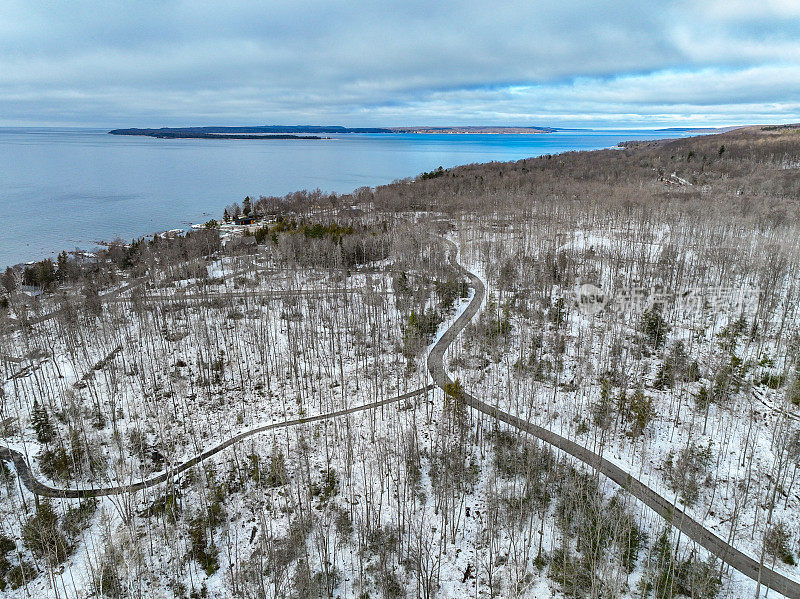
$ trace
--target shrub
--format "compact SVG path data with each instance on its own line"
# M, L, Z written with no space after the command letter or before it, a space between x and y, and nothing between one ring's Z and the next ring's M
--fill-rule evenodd
M711 459L711 446L705 448L691 445L678 452L677 457L674 452L670 450L664 465L668 484L670 488L678 493L685 504L690 505L694 503L699 496L700 488L705 482L705 478Z
M34 566L28 562L22 561L20 564L10 569L7 575L8 584L10 585L12 589L17 589L33 580L38 576L38 572Z
M338 494L338 489L339 485L338 476L334 468L328 468L325 472L321 481L312 483L310 486L310 492L313 497L319 497L323 502Z
M22 527L22 535L25 545L29 547L33 554L40 558L45 558L52 563L57 564L63 562L72 550L58 525L58 517L48 500L42 500L35 515L28 519Z
M795 565L795 560L790 547L791 534L786 526L783 522L778 522L766 530L764 539L765 549L766 553L775 559L779 559L784 563L791 566Z
M207 532L209 528L213 528L213 517L210 511L205 515L199 514L190 521L189 530L190 544L189 557L197 561L199 565L209 577L219 569L218 550L212 540L209 542Z

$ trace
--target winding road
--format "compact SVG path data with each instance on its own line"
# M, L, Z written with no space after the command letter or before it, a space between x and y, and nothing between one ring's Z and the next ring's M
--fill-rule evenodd
M707 529L667 499L616 465L586 448L558 434L512 415L480 400L464 390L460 398L464 404L492 418L533 436L590 466L623 488L683 533L717 557L754 581L792 599L800 599L800 583L764 566L758 561L738 550ZM484 284L479 277L467 270L456 261L457 249L451 242L451 266L469 279L474 295L468 307L442 336L430 351L427 362L428 368L436 385L441 388L453 383L444 366L444 355L459 334L480 310L486 293Z
M238 443L251 436L272 430L331 419L358 412L373 409L422 395L433 389L435 385L429 385L410 392L390 398L328 413L282 421L259 426L242 432L182 463L144 480L126 484L101 487L75 488L54 487L41 482L33 474L24 455L19 451L0 445L0 459L12 463L24 485L33 493L40 496L59 498L86 498L129 493L156 486L167 481L229 447Z
M800 583L770 569L727 543L664 497L616 465L586 448L554 432L512 415L482 401L465 391L460 398L466 405L494 419L533 436L590 466L623 488L712 554L753 580L789 598L800 599ZM32 493L45 497L84 498L129 493L159 485L225 449L253 435L272 430L320 421L380 407L428 393L435 385L428 386L391 398L329 413L268 424L244 431L185 462L144 480L127 484L93 488L61 488L48 485L40 481L34 476L24 455L11 448L0 446L0 460L12 462L22 482ZM486 293L485 286L481 279L457 263L457 246L448 241L451 250L450 263L454 269L468 278L474 293L470 303L433 346L427 358L427 365L436 386L443 388L452 381L444 366L444 355L459 334L481 309Z

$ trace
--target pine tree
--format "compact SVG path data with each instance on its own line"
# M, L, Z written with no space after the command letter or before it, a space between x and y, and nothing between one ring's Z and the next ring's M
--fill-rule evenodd
M648 396L640 389L633 394L630 400L630 409L633 419L633 425L632 434L635 436L640 436L646 427L655 415L652 398Z
M11 267L7 267L4 274L0 278L0 283L5 289L7 293L11 294L17 289L19 284L17 271Z
M36 432L37 440L41 443L49 443L54 439L55 431L45 407L34 401L32 416L32 423Z
M63 251L57 256L57 265L56 276L59 281L64 281L67 277L69 265L69 261L67 253Z
M800 359L795 366L792 381L787 390L787 399L796 406L800 406Z
M602 379L601 383L600 398L598 402L592 407L592 413L594 424L603 428L608 428L612 422L614 403L614 399L611 393L612 390L610 382L606 379Z
M645 333L648 340L654 349L659 349L664 343L670 328L660 311L655 306L643 313L640 324L641 330Z
M454 415L458 421L463 423L466 415L466 409L464 403L464 391L460 380L458 377L455 381L446 383L443 388L445 395L445 411Z

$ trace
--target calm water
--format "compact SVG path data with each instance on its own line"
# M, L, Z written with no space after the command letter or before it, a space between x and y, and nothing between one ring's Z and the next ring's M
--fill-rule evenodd
M641 131L571 132L537 135L345 135L333 140L173 140L107 135L104 130L78 129L0 129L0 266L52 256L62 249L94 248L97 241L131 238L220 217L224 206L247 196L280 195L303 188L346 193L360 186L375 186L432 169L479 162L514 160L548 153L609 147L627 139L651 139L668 136L664 133ZM670 138L689 133L670 131Z

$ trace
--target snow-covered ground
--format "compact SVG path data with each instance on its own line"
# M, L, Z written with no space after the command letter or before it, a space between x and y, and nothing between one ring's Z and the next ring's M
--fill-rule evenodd
M516 438L509 450L492 422L456 411L438 390L396 404L251 436L167 483L140 493L101 498L72 537L68 559L51 568L24 541L23 526L35 512L33 496L14 481L0 489L0 532L16 542L9 564L34 563L42 572L28 586L3 591L10 597L91 597L99 590L114 591L103 565L111 563L122 588L145 597L301 596L312 588L339 597L416 596L460 597L475 596L565 597L552 560L566 550L577 556L583 540L559 524L572 499L561 485L588 483L601 507L621 501L620 519L629 515L646 536L631 571L621 565L621 550L611 543L595 566L596 596L638 597L652 571L651 548L665 527L663 520L604 480L577 464ZM3 383L4 444L26 454L40 479L52 478L53 466L42 469L42 453L64 441L71 480L53 483L87 487L138 480L184 461L241 432L265 424L349 408L392 397L430 384L423 353L403 355L411 308L436 305L428 264L442 271L442 252L424 244L412 267L385 261L355 271L285 268L257 255L205 263L203 274L160 280L105 303L101 315L50 319L3 339L0 353L24 356L33 367ZM749 377L781 370L777 328L764 344L747 343L744 335L722 352L727 316L689 314L675 321L665 346L682 339L701 376L661 390L653 388L664 354L641 350L636 314L585 315L567 303L561 325L548 319L554 300L572 294L572 281L552 284L546 304L536 264L545 260L534 232L512 226L487 230L467 221L451 236L461 249L461 263L488 283L486 307L512 324L507 338L483 347L478 326L465 331L445 358L453 374L476 396L592 448L668 498L678 498L665 477L665 459L691 444L711 449L712 460L696 501L684 509L720 536L758 558L776 475L784 482L771 511L772 522L784 521L796 541L798 498L791 465L776 471L776 443L795 426L780 419L791 410L778 391L760 389L759 399L750 394ZM578 226L573 236L553 240L553 265L564 255L575 262L577 275L619 285L645 277L648 264L659 261L678 233L664 226L636 245L627 241L625 230L600 231ZM599 428L592 419L610 363L622 371L630 393L640 386L653 401L653 416L640 435L631 434L630 421ZM713 371L731 352L751 367L740 390L727 401L699 411L695 399ZM504 451L530 451L546 464L540 477L499 467ZM726 571L720 597L755 596L755 583L740 574ZM57 440L40 444L32 420L34 403L47 408ZM669 537L681 556L709 556L673 530ZM514 367L533 353L552 364L537 376ZM428 341L436 341L470 300L461 298ZM61 518L86 501L52 500ZM499 285L505 260L517 261L516 277ZM415 300L397 290L401 265ZM540 489L550 495L542 509L532 507ZM778 563L776 569L800 579L799 569ZM698 249L690 249L682 260L700 260ZM614 269L625 263L626 280Z
M664 359L663 352L636 353L640 313L604 311L595 317L578 310L571 287L554 288L552 298L565 297L565 322L559 327L546 318L550 304L518 292L519 287L505 291L490 287L486 291L499 302L509 301L512 331L499 351L478 360L485 353L477 339L462 338L451 353L455 373L472 393L495 405L578 442L609 459L681 507L710 530L758 560L761 554L766 523L782 522L790 532L795 547L800 530L796 514L800 504L800 488L794 484L798 462L786 455L785 439L797 434L798 409L785 401L785 391L765 388L759 379L766 374L782 374L780 351L787 351L779 333L787 329L779 313L760 325L773 334L765 341L753 342L747 337L755 314L749 314L748 329L737 336L729 334L738 314L703 311L674 313L665 348L681 340L688 353L688 360L696 360L699 367L698 381L677 381L672 388L653 388ZM654 234L657 243L630 243L617 231L582 231L558 248L608 282L618 275L602 263L621 258L641 258L643 264L656 263L670 237L668 228ZM640 387L652 401L653 417L641 435L631 435L631 427L617 420L606 431L593 421L593 411L601 400L605 370L614 362L623 373L624 383L612 383L611 394L616 397L624 388L629 395ZM709 449L711 460L701 478L698 499L686 506L667 479L665 462L670 455L676 456L689 445ZM713 388L713 372L734 355L741 370L739 387L723 402L709 404L707 415L697 402L702 387ZM487 233L467 230L460 236L473 271L486 276L486 255ZM538 377L514 367L538 351L540 359L562 366ZM519 259L512 248L523 246L508 229L490 241L513 260ZM799 581L800 567L767 558L768 565ZM618 360L613 359L613 344L620 344ZM691 249L683 257L689 262L697 258ZM553 349L562 338L563 354ZM753 586L743 576L737 585ZM781 477L776 490L775 476Z

